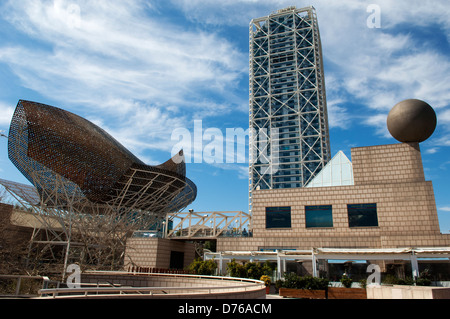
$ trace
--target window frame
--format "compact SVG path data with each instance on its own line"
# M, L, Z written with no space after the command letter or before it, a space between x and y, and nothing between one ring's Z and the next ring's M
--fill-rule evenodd
M269 207L265 207L265 209L266 229L288 229L292 228L292 213L291 206L277 206L271 207L273 206ZM275 214L285 215L280 217L284 218L287 222L288 221L285 226L278 224L273 225L273 218ZM283 212L282 210L285 209L289 211ZM274 211L269 211L269 210L273 210Z
M364 227L379 227L378 212L378 208L376 203L366 203L362 204L347 204L347 210L348 222L349 228ZM358 214L363 217L365 221L368 221L372 223L356 224L354 219L357 218L355 211L363 211ZM361 207L355 207L359 205ZM373 216L369 216L370 213ZM374 220L377 223L373 223ZM375 207L368 207L373 206ZM369 210L372 209L372 211Z
M333 228L334 223L333 222L333 214L332 205L309 205L305 206L305 228L311 229L316 228ZM327 225L320 226L316 222L315 225L308 225L308 215L310 214L314 214L315 210L317 212L325 212L325 209L319 210L321 209L311 209L314 208L328 208L327 211L329 211L330 216L323 216L325 217L331 219L327 221Z

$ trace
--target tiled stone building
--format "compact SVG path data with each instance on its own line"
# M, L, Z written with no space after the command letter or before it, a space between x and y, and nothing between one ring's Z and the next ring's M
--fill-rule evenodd
M125 270L130 270L134 267L161 268L162 269L183 269L193 261L195 257L195 244L187 242L180 241L161 238L130 238L127 242L124 264Z
M353 185L264 190L254 190L253 197L252 228L253 238L217 238L217 251L253 251L294 249L302 250L320 247L345 248L385 248L408 247L441 247L450 245L450 234L441 234L437 214L432 183L425 180L419 143L402 143L398 144L352 148Z

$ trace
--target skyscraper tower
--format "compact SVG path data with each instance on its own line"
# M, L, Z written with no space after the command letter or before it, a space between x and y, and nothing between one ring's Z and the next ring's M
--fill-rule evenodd
M250 200L254 189L273 189L303 187L326 165L330 158L330 147L324 76L321 44L316 13L313 7L298 9L290 7L275 12L265 17L253 19L250 24L250 154Z

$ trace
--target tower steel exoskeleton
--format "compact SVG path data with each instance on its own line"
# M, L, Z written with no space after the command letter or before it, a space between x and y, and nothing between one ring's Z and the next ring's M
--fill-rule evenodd
M313 7L298 9L290 7L276 12L268 16L252 20L250 24L250 120L250 156L249 175L250 207L253 189L269 189L303 187L326 165L330 158L330 145L321 43L316 13Z

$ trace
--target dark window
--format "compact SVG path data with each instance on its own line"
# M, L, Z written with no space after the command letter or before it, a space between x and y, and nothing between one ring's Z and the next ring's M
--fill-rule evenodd
M350 204L346 206L348 207L348 211L349 227L361 227L378 226L377 209L376 204Z
M170 260L170 269L184 269L184 252L171 251Z
M291 226L291 207L266 207L266 228L290 228Z
M305 206L305 214L306 226L307 228L318 227L333 227L332 209L332 205L322 205L318 206Z

